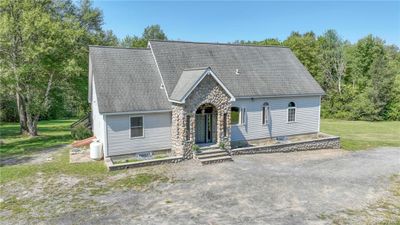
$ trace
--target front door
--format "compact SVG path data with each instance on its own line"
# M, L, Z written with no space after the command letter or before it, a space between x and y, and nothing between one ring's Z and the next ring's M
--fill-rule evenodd
M213 123L212 119L212 115L211 113L207 114L197 114L195 120L196 118L196 135L195 133L196 139L196 143L212 143Z

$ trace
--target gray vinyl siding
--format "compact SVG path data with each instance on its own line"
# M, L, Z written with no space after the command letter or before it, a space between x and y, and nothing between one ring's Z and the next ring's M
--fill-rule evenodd
M158 150L171 148L171 112L166 113L133 114L125 115L107 115L107 136L108 156L112 156L126 154L141 152ZM130 116L143 116L144 136L139 138L130 138Z
M246 123L244 124L232 126L232 141L245 140L251 140L272 137L293 135L319 132L320 102L320 96L313 96L309 97L295 97L281 98L249 99L240 99L232 103L232 106L242 107L246 107ZM288 123L287 107L289 102L293 101L296 105L296 121L294 122ZM262 124L262 107L264 102L268 102L270 109L270 122L267 126Z

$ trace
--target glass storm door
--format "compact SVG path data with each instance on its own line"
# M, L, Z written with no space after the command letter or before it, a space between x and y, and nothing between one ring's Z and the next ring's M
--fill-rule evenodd
M203 114L197 114L196 117L196 143L210 143L213 141L212 139L213 123L212 118L212 114L207 114L201 115Z

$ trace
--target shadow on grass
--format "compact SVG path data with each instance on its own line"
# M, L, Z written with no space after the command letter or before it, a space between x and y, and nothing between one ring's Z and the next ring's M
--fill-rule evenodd
M28 162L32 160L33 158L32 156L14 155L16 156L6 157L1 157L0 160L0 167L16 165L23 164Z

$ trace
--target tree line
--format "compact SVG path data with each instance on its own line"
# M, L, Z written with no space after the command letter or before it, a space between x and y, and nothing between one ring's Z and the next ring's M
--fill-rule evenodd
M103 19L101 10L92 6L91 0L83 0L76 4L69 0L42 0L38 1L22 0L3 0L0 4L0 115L0 121L20 121L21 132L33 136L37 135L37 124L40 119L52 119L81 116L89 112L90 108L87 101L88 81L88 45L115 46L145 48L149 39L167 40L167 36L158 24L146 27L141 36L127 36L119 41L112 31L102 29ZM370 35L353 44L343 39L333 30L329 30L319 37L312 32L303 33L293 32L286 40L268 39L261 41L234 41L238 44L271 45L280 45L289 47L320 84L327 93L322 100L322 116L345 119L360 120L400 120L400 51L396 45L387 45L380 38Z
M286 46L290 48L326 92L322 99L322 116L326 118L334 118L352 120L367 120L371 121L382 120L400 120L400 52L398 46L394 45L386 45L382 39L369 35L359 40L353 44L348 41L342 39L335 30L329 30L319 36L310 31L303 34L296 32L292 32L290 36L285 40L281 41L277 39L266 39L262 41L236 41L235 43L245 44L266 45L277 45Z

